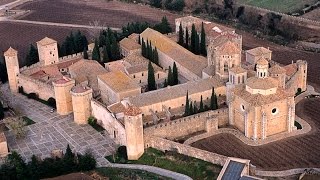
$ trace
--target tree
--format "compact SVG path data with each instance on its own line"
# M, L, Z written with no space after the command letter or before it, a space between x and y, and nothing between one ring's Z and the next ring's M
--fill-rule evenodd
M92 53L92 60L100 61L100 54L98 41L96 38L95 43Z
M22 116L18 115L15 116L6 118L5 121L6 125L11 129L13 133L16 137L17 139L25 137L25 136L27 132L25 128L26 124L26 122L24 121Z
M186 27L185 34L186 38L185 36L185 48L188 49L189 49L189 34L188 27Z
M194 109L193 102L191 100L189 107L189 115L193 115L194 113Z
M141 48L142 56L145 57L146 57L146 45L144 40L142 37Z
M4 83L8 81L8 78L6 66L3 56L0 56L0 79L2 83Z
M175 85L179 84L178 75L178 70L175 62L174 61L173 68L173 74L172 72L173 76L172 74L173 78L173 85Z
M4 117L4 110L2 102L0 100L0 119L1 121Z
M84 48L83 53L83 57L84 59L88 59L88 54L87 50L88 52L87 48Z
M159 57L158 52L156 46L153 52L153 62L158 65L159 65Z
M207 55L206 44L206 36L204 27L204 23L202 21L201 36L200 49L200 53L205 56Z
M194 114L198 113L199 110L198 109L195 102L194 103L193 112Z
M217 97L214 91L214 88L212 88L212 92L210 102L210 108L211 110L215 110L219 108L218 107Z
M19 154L15 151L12 152L12 153L8 155L8 161L9 165L15 168L16 174L17 179L23 179L27 177L28 177L28 172L27 167L25 163L20 154Z
M35 46L31 44L30 47L28 55L27 53L26 62L27 66L31 66L31 65L36 63L39 62L39 58L38 51Z
M163 87L167 87L168 86L167 79L165 79Z
M179 43L182 47L184 44L184 34L181 22L179 28L179 32L178 45Z
M71 149L69 145L68 143L65 154L63 158L63 164L65 171L69 173L73 171L75 168L75 166L76 162L75 164L74 154L73 154Z
M197 32L196 31L195 26L196 25L192 24L191 37L191 43L190 48L191 52L195 53L196 47L196 40Z
M150 5L157 8L161 8L162 6L162 0L149 0Z
M183 0L165 0L164 6L165 4L165 6L168 10L181 11L184 9L185 5L185 1Z
M153 28L154 29L159 32L163 34L167 34L173 31L172 30L172 29L166 17L167 16L164 16L161 21L161 23L155 25Z
M174 84L173 78L173 74L172 71L171 66L169 66L168 75L168 79L167 77L168 83L168 85L173 86Z
M102 64L105 63L109 62L109 58L108 53L106 46L104 46L103 49L103 59Z
M199 36L196 32L195 41L195 54L199 55L200 53L200 47Z
M204 111L204 107L202 94L201 96L199 108L199 111L202 112Z
M183 115L187 116L190 115L190 110L189 112L190 108L189 110L189 104L188 91L187 92L186 98L185 109L185 114Z
M40 165L40 161L38 161L37 157L34 155L32 155L31 160L28 164L28 168L31 176L31 179L40 179L40 171L39 173Z
M78 165L78 170L83 171L88 171L92 170L96 168L96 161L91 152L89 151L88 151L82 156L83 155L78 155L79 162Z
M120 59L120 49L117 41L115 35L115 33L112 33L111 36L111 57L109 57L113 60L117 60Z
M157 89L155 79L154 73L154 69L151 62L149 60L148 69L148 90L150 91L155 90Z

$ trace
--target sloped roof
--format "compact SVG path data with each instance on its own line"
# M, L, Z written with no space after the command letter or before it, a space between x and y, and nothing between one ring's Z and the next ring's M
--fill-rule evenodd
M141 47L141 45L137 43L132 39L128 38L123 38L125 39L122 39L119 43L121 47L123 47L128 50L133 50L140 49Z
M113 90L118 93L128 91L128 90L139 89L141 88L136 82L127 76L127 75L120 71L116 71L114 72L109 72L98 76L99 79L109 87Z
M211 90L214 86L215 88L224 86L224 84L219 78L214 76L213 78L202 79L195 81L190 81L186 83L174 86L170 86L165 88L160 89L144 93L138 95L133 97L130 97L129 100L132 104L138 107L141 107L149 105L160 102L164 102L173 99L186 96L186 95L188 91L189 95L204 91Z
M278 83L276 79L269 77L263 78L253 77L252 77L247 79L246 84L247 85L251 88L254 89L261 89L265 90L278 87Z
M239 74L247 72L248 71L244 69L240 66L236 66L238 67L234 67L230 69L228 70L235 73L235 74Z
M179 64L195 74L200 77L202 76L202 70L207 67L207 62L206 58L199 56L196 55L186 49L162 34L150 28L148 28L143 32L141 33L140 37L144 38L145 42L147 40L151 41L152 45L157 47L157 49L171 58Z
M130 106L125 110L124 114L128 116L135 116L140 114L143 112L137 107L133 106Z
M10 48L5 52L4 51L4 56L14 56L18 54L18 51L12 48L13 47L8 47Z
M56 43L58 42L50 38L46 37L37 42L37 44L39 44L43 46L55 43Z
M269 73L272 74L281 74L286 73L286 70L282 67L277 64L273 66L269 69Z
M260 56L264 54L270 53L273 52L268 49L263 47L258 47L245 51L248 53L255 56Z
M268 62L265 58L261 58L255 63L258 65L268 65L269 64L269 60Z
M298 67L296 63L292 63L294 64L289 64L289 65L282 67L285 69L286 73L287 76L291 76L296 72L297 72Z
M238 54L242 52L240 50L235 43L228 40L219 47L218 48L220 49L220 53L227 54L227 55L232 54Z

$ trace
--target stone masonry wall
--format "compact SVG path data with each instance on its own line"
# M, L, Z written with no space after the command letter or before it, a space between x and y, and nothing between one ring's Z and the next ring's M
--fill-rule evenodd
M55 98L54 93L54 91L53 86L37 80L31 78L25 75L21 74L20 73L18 80L19 78L19 81L18 86L22 86L25 93L34 93L38 94L39 98L44 100L48 100L51 97Z
M147 136L155 136L164 138L173 139L180 137L185 136L189 134L194 133L199 131L203 131L214 130L218 129L218 125L224 125L228 120L228 109L221 109L213 111L208 111L190 116L178 119L168 122L160 123L151 127L145 128L143 133Z
M159 137L152 136L150 137L146 137L145 140L145 147L150 147L163 151L176 151L181 154L182 154L196 158L215 164L217 164L223 166L228 158L225 156L210 152L206 151L186 145L167 140Z

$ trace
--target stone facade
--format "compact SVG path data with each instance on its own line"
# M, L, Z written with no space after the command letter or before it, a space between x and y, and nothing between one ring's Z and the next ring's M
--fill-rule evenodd
M53 83L55 93L56 105L57 109L57 113L61 115L66 115L72 112L73 111L72 104L72 99L71 94L70 92L73 86L75 86L75 80L64 77L63 78L58 80L54 82Z
M8 155L9 152L8 149L7 141L4 133L2 133L4 132L0 133L0 157L4 157Z
M74 121L78 124L86 124L88 123L88 119L91 115L91 107L92 93L92 89L88 87L83 87L80 85L76 86L74 86L71 90L72 100L72 104L74 116Z
M14 92L18 92L18 83L19 67L18 56L18 52L12 48L11 47L4 53L7 70L8 76L9 86L11 91Z
M46 66L47 65L54 64L59 62L59 58L58 51L57 41L54 40L47 37L45 37L45 38L37 42L37 46L39 55L39 61L42 65Z

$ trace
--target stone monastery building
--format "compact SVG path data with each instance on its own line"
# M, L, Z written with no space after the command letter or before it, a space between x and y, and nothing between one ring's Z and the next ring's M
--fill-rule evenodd
M211 132L222 126L233 126L248 138L257 141L282 133L290 133L296 129L294 125L295 109L294 95L299 90L306 91L307 61L299 60L287 66L282 66L272 61L272 52L268 48L258 47L246 51L242 50L242 37L232 29L194 17L189 16L176 19L176 34L179 30L179 26L190 29L193 23L199 30L203 22L207 36L207 57L196 55L186 49L167 36L149 28L140 34L141 41L150 42L153 48L157 48L159 56L159 66L152 64L155 70L155 76L158 89L146 93L149 61L141 56L141 47L138 43L139 35L133 34L120 42L121 52L124 58L114 62L106 63L104 67L95 61L89 60L84 60L81 53L59 58L57 50L57 42L47 37L37 42L40 62L29 67L19 67L17 51L10 47L4 54L8 71L9 83L12 92L17 93L19 88L26 93L36 93L42 99L56 98L57 111L61 116L73 113L75 122L79 124L85 124L90 116L95 117L108 133L118 144L127 146L129 159L138 159L143 153L145 147L156 146L153 142L148 140L151 136L162 137L171 140L200 131ZM204 104L209 106L213 88L217 96L220 109L213 111L208 111L188 117L183 117L187 94L190 101L199 106L200 99L203 98ZM175 86L162 88L169 69L175 62L179 73L180 84Z

